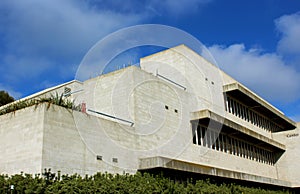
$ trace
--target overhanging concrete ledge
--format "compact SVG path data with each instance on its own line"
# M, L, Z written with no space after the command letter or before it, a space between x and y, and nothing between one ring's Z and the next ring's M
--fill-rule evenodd
M296 123L284 115L284 113L279 110L263 99L254 93L244 86L237 82L229 84L223 86L223 91L228 95L233 96L241 101L244 101L245 104L251 108L251 107L254 109L258 109L259 112L263 113L272 120L282 126L284 130L291 130L296 128Z
M241 180L261 183L279 186L288 187L292 187L291 183L286 181L271 178L254 175L225 169L218 168L210 166L199 164L189 162L175 159L165 158L167 157L155 156L157 157L142 158L140 159L139 166L139 170L144 170L156 168L164 168L182 171L202 174L214 176Z
M273 146L283 151L287 149L286 148L285 145L278 142L274 140L260 134L246 127L242 126L231 120L227 118L225 118L207 109L203 110L191 113L191 121L203 120L204 119L210 120L210 119L222 124L239 132L243 134L247 135L265 143L266 144Z

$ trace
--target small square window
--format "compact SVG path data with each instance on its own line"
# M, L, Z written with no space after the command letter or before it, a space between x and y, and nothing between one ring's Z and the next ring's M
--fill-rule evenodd
M173 111L176 113L178 113L178 110L176 109Z
M112 158L112 160L114 163L118 163L118 159L116 158Z
M97 160L102 160L102 156L98 155L97 156Z
M165 104L165 109L168 110L170 108L166 105Z

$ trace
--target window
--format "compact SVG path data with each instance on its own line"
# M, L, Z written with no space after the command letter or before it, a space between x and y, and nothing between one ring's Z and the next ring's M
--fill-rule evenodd
M262 129L270 132L279 131L281 128L278 124L271 120L267 117L254 110L253 110L244 104L233 98L229 96L226 96L225 101L226 101L225 106L226 104L225 110L230 113L254 125Z
M96 156L97 160L102 160L102 156L98 155Z
M212 130L208 130L207 127L193 123L192 126L193 144L209 148L218 151L228 153L236 156L266 164L273 165L276 163L275 153L246 141L241 139L236 138L222 132L220 133Z
M117 163L118 163L118 158L112 158L112 162Z

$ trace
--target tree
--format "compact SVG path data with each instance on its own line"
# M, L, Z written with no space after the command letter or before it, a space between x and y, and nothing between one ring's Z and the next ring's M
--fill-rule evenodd
M2 106L9 103L14 101L15 99L9 95L6 91L0 91L0 106Z

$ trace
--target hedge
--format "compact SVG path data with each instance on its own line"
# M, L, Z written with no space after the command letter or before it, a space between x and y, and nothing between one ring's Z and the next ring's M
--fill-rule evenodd
M271 194L290 193L287 191L281 191L267 190L259 188L251 188L233 184L213 184L208 180L203 180L179 182L162 176L147 174L149 173L137 173L133 175L128 174L118 175L120 174L98 173L92 176L88 176L82 177L77 174L71 175L66 175L50 176L53 175L50 171L46 172L41 175L19 174L10 176L6 175L0 175L0 193L16 193L20 194L43 193L49 194L70 193L86 193L84 194L93 193L118 193L122 194L141 193L145 194L149 193L153 194L158 193L190 194L194 193L201 194L208 194L212 193L225 194L253 194Z

